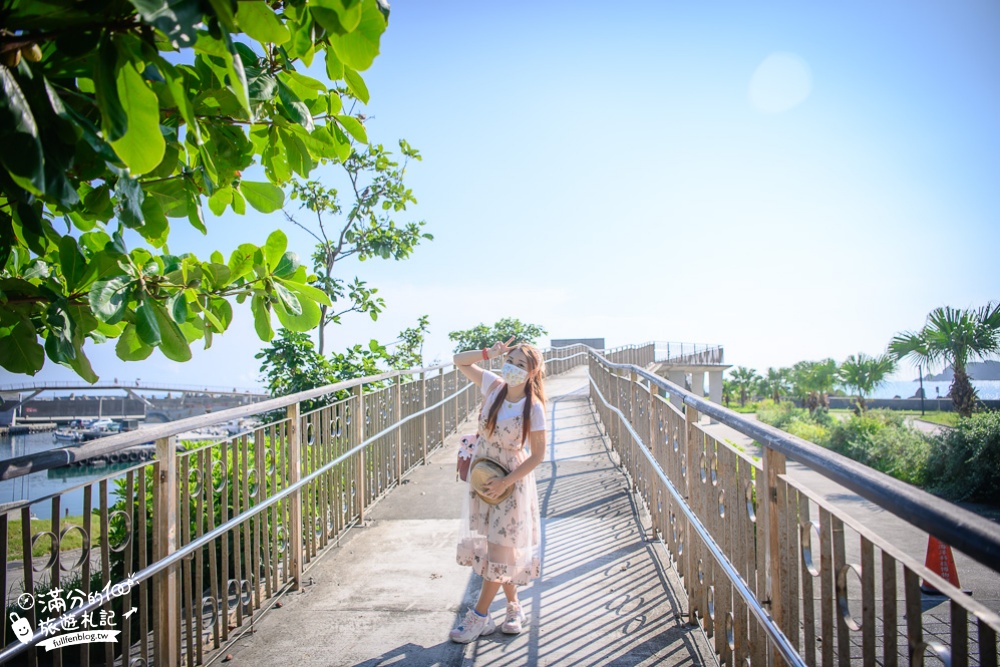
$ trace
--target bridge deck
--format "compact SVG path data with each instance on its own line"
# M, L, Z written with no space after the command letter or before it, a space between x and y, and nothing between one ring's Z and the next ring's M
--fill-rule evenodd
M447 633L479 593L480 578L454 563L462 487L453 479L457 436L370 512L365 525L356 529L307 572L304 592L288 594L248 633L223 652L232 653L237 665L530 665L653 665L707 664L715 660L699 629L679 619L684 605L682 588L659 543L648 541L642 517L605 446L587 401L587 373L582 367L547 381L550 446L544 464L536 471L543 519L543 561L541 578L521 591L521 600L530 621L523 634L514 638L498 632L465 647L449 642ZM501 595L491 608L498 625L504 609Z

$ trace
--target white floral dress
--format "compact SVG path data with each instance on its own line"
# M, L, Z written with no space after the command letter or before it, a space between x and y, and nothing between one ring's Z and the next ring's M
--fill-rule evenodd
M464 507L457 554L457 564L470 566L486 580L508 584L524 585L540 575L540 510L535 477L533 471L514 484L514 492L497 506L486 503L469 487ZM519 401L508 406L508 413L516 412L516 416L504 417L505 410L501 410L493 436L489 435L486 425L489 409L503 385L501 380L488 394L479 421L479 439L474 458L487 457L496 460L511 472L529 458L530 448L526 440L522 445L523 402ZM532 430L544 430L544 411L536 405L532 411ZM500 377L486 371L483 380L484 392Z

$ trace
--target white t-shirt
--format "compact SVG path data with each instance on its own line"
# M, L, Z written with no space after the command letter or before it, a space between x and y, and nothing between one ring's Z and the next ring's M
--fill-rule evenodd
M530 418L530 432L545 431L546 427L544 408L539 402L533 402ZM498 420L512 418L523 414L523 401L527 398L526 396L515 402L504 401L500 408L498 415ZM500 376L488 370L484 370L481 390L484 397L488 395L494 383L503 380ZM490 406L486 406L487 412Z

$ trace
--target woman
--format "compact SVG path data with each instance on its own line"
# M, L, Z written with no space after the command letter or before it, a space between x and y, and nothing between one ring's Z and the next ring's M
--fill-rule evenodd
M495 478L486 483L484 492L491 498L498 498L511 486L514 492L495 506L486 502L470 487L463 509L462 527L457 552L457 563L470 566L484 579L478 602L450 634L452 641L466 644L497 629L488 610L499 589L503 589L507 601L506 618L500 629L507 634L520 634L524 618L517 596L517 586L526 584L540 574L540 521L539 504L533 471L543 461L546 447L545 430L544 359L538 349L528 344L510 346L513 337L505 343L497 342L491 348L455 354L455 366L481 389L484 399L478 427L479 440L474 458L491 458L510 471L505 477ZM507 354L500 376L473 365L478 361L500 357Z

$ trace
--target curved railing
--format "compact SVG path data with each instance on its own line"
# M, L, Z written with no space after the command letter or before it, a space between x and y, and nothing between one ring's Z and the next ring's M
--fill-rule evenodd
M723 664L767 664L767 659L790 664L923 664L926 654L949 664L966 665L977 654L981 665L996 664L1000 616L925 567L919 559L881 536L878 526L863 524L785 472L786 459L802 463L1000 573L1000 527L972 513L816 445L722 408L634 364L614 363L594 352L590 359L591 397L612 445L652 517L654 527L676 563L689 597L689 620L703 625ZM948 597L949 637L942 638L938 628L924 628L920 579ZM698 419L703 413L756 440L763 448L762 461L712 437ZM905 631L897 629L905 617Z
M34 664L51 618L78 629L83 619L115 618L119 642L54 650L74 662L88 655L107 664L180 664L198 664L226 646L281 595L300 586L304 570L353 526L364 521L365 513L435 449L476 409L480 398L474 386L451 364L361 378L270 400L102 438L79 447L63 448L0 462L0 479L11 479L99 456L122 455L154 440L156 460L131 464L50 496L0 505L0 536L20 520L22 572L7 566L0 573L8 608L21 602L17 593L62 589L67 600L36 596L29 608L12 608L34 631L27 645L14 640L0 651L0 663ZM271 421L215 443L194 443L178 451L178 434L255 415ZM544 351L549 375L587 363L588 350L581 346ZM70 522L61 515L74 496L82 496L80 521ZM50 531L32 531L31 520L35 512L52 516ZM5 565L10 558L7 540L0 540ZM44 550L43 556L32 558L32 548ZM5 612L5 638L11 639ZM45 599L47 607L40 609L34 603ZM73 537L83 545L71 550Z

